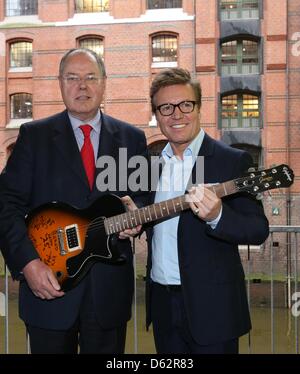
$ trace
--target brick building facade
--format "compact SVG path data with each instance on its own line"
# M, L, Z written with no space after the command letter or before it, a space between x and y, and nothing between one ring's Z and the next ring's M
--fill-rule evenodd
M273 191L264 197L265 208L271 224L300 224L300 29L300 0L95 0L41 0L24 1L0 0L0 168L2 168L18 134L20 123L50 115L64 109L57 80L59 60L66 50L81 45L94 48L102 54L107 68L108 80L103 110L113 116L129 122L145 131L150 149L156 153L165 141L152 116L149 97L149 88L153 75L165 67L176 66L187 68L201 82L203 93L201 124L207 133L233 146L250 150L257 165L266 168L275 164L288 163L296 173L293 188Z

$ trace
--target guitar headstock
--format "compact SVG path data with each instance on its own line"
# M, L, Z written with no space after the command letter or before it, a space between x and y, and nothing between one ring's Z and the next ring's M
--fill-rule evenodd
M280 164L282 165L275 166L269 169L261 170L250 172L244 177L235 179L235 184L238 191L243 192L247 192L253 194L257 194L264 191L273 189L290 187L293 183L294 179L294 174L292 170L286 164Z

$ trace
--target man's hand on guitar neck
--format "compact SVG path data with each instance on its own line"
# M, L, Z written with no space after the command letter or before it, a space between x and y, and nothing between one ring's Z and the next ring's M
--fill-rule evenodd
M42 299L50 300L64 295L64 291L60 291L60 286L51 269L39 259L36 259L31 261L24 267L22 271L28 284L34 295Z
M122 239L126 239L130 237L134 237L138 235L140 233L142 226L140 225L137 226L131 229L127 229L119 233L119 238ZM121 198L121 199L127 210L134 210L138 208L131 198L127 195Z
M196 216L207 222L213 221L220 216L222 209L222 202L220 198L212 191L207 187L211 186L209 185L200 184L192 187L189 191L188 200L190 207Z

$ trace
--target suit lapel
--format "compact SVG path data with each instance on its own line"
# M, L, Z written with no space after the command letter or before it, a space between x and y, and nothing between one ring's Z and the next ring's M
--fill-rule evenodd
M214 168L210 166L211 164L211 160L213 160L213 156L215 144L215 140L210 137L206 134L205 135L202 144L199 151L198 156L203 157L204 157L204 181L198 181L198 183L208 183L212 179L215 172ZM197 184L196 177L196 166L195 164L192 170L192 178L193 184Z
M58 119L58 120L55 124L53 131L53 140L54 144L58 149L63 158L73 171L86 185L89 188L88 182L80 154L75 136L68 116L67 111L64 111Z

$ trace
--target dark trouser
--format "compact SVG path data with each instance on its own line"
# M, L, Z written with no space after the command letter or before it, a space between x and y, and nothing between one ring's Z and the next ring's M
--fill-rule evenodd
M157 353L164 354L177 354L181 353L186 354L238 354L238 338L210 345L199 345L193 338L189 326L184 305L183 295L180 287L172 287L168 288L153 282L151 300L151 311L155 344Z
M124 353L126 334L126 324L120 326L112 329L103 329L99 324L95 315L91 296L88 289L81 306L80 313L75 324L70 329L65 331L44 329L38 328L33 326L27 325L27 330L30 337L30 343L31 353L36 354L74 354L78 352L78 345L81 354L93 353L104 354L119 354Z

